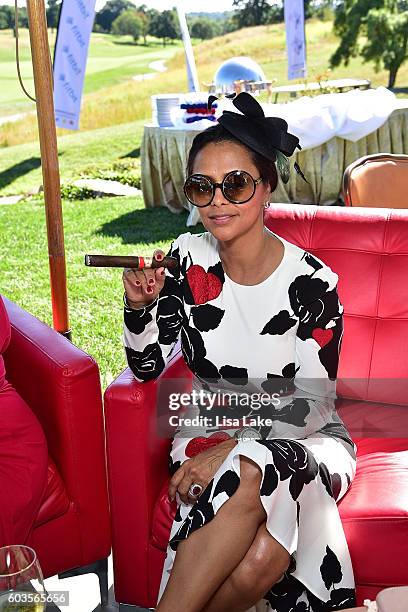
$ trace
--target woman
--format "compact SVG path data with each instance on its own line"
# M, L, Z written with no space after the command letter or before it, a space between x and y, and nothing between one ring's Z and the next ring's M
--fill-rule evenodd
M236 397L255 397L255 391L265 391L278 402L235 406L233 413L244 427L217 427L215 416L231 414L231 407L220 401L208 421L208 402L190 403L188 415L203 417L197 427L179 426L172 445L169 497L177 502L156 608L157 612L199 612L244 611L260 601L276 611L325 611L349 608L355 601L353 570L336 503L345 494L355 474L355 446L334 410L335 384L343 328L342 307L337 295L337 275L322 261L264 227L263 213L278 182L276 165L284 181L288 178L288 160L298 143L283 120L265 117L261 107L249 94L241 93L232 101L242 114L224 110L217 125L195 136L189 156L185 192L191 203L199 207L201 220L207 231L200 235L182 234L173 242L169 254L177 258L179 269L124 270L124 344L129 365L139 382L159 376L180 334L184 358L193 373L193 389L214 395L215 390L236 391ZM256 425L248 427L243 416L257 415ZM155 257L161 259L165 253L156 250Z

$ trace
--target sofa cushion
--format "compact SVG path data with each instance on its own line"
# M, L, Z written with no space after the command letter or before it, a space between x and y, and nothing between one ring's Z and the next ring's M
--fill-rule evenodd
M19 410L19 414L23 412L28 424L32 419L31 428L38 428L38 424L28 407L15 390L10 383L6 382L6 375L5 366L2 354L5 352L10 343L11 329L9 318L3 300L0 295L0 389L3 410L6 407L10 411L14 409L12 420L15 428L17 418L16 411ZM68 510L69 502L63 483L55 465L48 456L47 479L39 511L35 521L35 526L38 526L63 514ZM20 428L17 433L13 431L15 439L24 443L23 430ZM1 416L5 416L5 410ZM41 436L43 439L43 434L41 431Z
M300 206L277 203L265 211L265 225L280 236L322 259L339 277L338 289L340 300L344 307L344 328L338 372L338 379L364 379L363 396L357 388L345 397L400 404L408 404L408 395L402 385L393 390L391 399L383 395L383 386L376 383L380 379L396 379L407 380L406 346L408 341L408 285L405 280L408 261L408 216L406 211L375 208L347 210L337 206ZM339 384L338 393L343 396L343 390Z
M61 478L55 465L51 458L48 456L47 481L41 504L35 523L36 527L60 516L67 512L69 508L70 502Z
M45 489L47 468L47 446L43 431L36 417L27 404L10 383L6 381L0 389L0 491L4 498L0 512L0 546L18 542L24 543L28 538L38 512Z
M408 441L408 407L404 405L391 404L379 402L373 402L358 400L351 400L340 398L336 400L337 413L342 420L353 440L369 438L384 439L404 438ZM408 396L408 388L404 393Z
M406 485L408 478L408 450L394 450L408 448L408 439L386 440L372 438L356 441L358 449L357 470L351 487L339 504L339 510L350 551L357 584L377 585L380 579L382 585L408 584L408 566L406 562L408 555L408 489Z
M152 527L151 541L154 546L160 550L166 551L167 544L169 539L172 522L176 513L177 507L177 503L175 499L171 502L167 496L170 477L164 483L156 502L153 514Z
M7 348L9 344L11 335L11 329L9 320L7 312L4 303L0 295L0 391L5 383L5 366L3 358L3 354Z

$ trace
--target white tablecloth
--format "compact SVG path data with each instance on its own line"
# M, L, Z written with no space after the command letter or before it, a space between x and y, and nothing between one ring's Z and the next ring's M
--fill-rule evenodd
M313 97L302 97L290 103L284 104L263 104L265 116L277 116L285 119L288 123L289 131L297 136L300 140L300 144L304 150L319 146L336 136L340 138L354 142L365 137L379 128L385 123L394 110L400 108L400 102L391 91L383 87L363 91L357 90L339 94L326 94Z

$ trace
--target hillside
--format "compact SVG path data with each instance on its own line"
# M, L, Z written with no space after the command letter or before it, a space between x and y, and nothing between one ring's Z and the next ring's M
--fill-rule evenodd
M133 44L128 37L103 34L92 34L88 57L84 90L85 94L97 91L103 87L115 85L129 79L133 76L151 72L150 63L159 60L168 60L182 45L181 40L164 48L157 39L148 36L148 46ZM34 105L24 96L17 78L15 54L15 41L10 30L0 30L0 84L4 86L0 88L0 117L24 110L30 110ZM19 29L19 45L20 67L25 85L29 92L33 92L34 88L32 72L30 45L28 30ZM52 55L53 55L56 32L49 30L48 37Z
M81 123L82 131L139 120L148 120L151 115L150 95L157 93L185 91L187 86L184 52L179 43L163 49L158 45L153 46L131 45L125 36L120 41L108 35L93 34L90 47L90 59L86 78ZM223 60L234 55L248 55L260 63L268 78L277 78L277 85L287 84L286 69L285 33L283 24L245 28L245 29L194 45L200 83L206 83L211 81L216 70ZM336 39L332 32L332 22L309 20L306 25L309 80L313 80L327 70L330 56L336 47ZM37 139L35 115L14 123L0 126L0 146L8 146ZM348 65L334 69L330 75L332 78L351 77L371 79L374 86L387 85L387 71L375 72L372 64L363 64L360 58L353 58ZM152 80L136 81L130 79L130 74L150 71L148 64L164 54L169 69ZM3 71L4 44L0 35L0 60L2 64L2 73L0 77L0 104L5 90L13 81L13 87L18 87L16 75L12 80L11 66L7 63L7 71ZM397 86L408 86L408 62L399 72ZM21 92L19 100L12 100L15 105L25 98Z

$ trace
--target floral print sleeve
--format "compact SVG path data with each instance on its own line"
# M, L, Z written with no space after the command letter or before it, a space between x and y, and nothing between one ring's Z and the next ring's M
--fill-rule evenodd
M125 304L124 311L124 324L123 339L127 362L135 377L140 382L146 382L157 378L163 370L170 356L179 337L183 318L183 300L180 282L180 267L173 270L165 270L165 282L162 290L157 298L146 307L138 309L132 309ZM180 264L181 259L180 252L181 236L173 242L167 255L175 257Z
M303 439L318 432L339 438L350 448L352 441L342 422L337 415L335 403L336 396L336 381L343 330L343 308L337 292L338 275L311 254L303 253L304 271L296 275L288 287L288 300L287 305L266 322L260 334L275 338L276 342L287 334L293 333L293 359L283 362L283 367L274 369L268 367L267 378L262 384L263 389L270 393L279 392L279 403L273 410L274 426L270 429L263 428L262 433L269 437L286 437ZM269 409L262 410L266 418Z
M307 277L299 276L296 280L297 286L292 286L290 298L299 321L296 333L295 352L295 375L296 396L303 399L305 406L309 411L305 433L309 436L313 430L317 431L333 421L333 414L335 410L336 382L343 328L343 308L337 292L338 275L327 267L322 267L318 261L311 258L316 267L315 272Z
M299 322L296 334L295 351L295 382L297 402L296 409L298 416L303 412L299 410L302 400L304 405L304 411L307 415L305 432L306 436L319 431L342 439L352 445L350 437L341 420L337 418L335 406L336 390L336 382L343 331L343 306L340 301L337 289L338 275L327 266L322 266L320 262L308 253L309 264L315 268L315 272L306 277L299 276L291 287L290 299Z
M340 349L343 330L343 307L340 302L337 290L338 275L327 266L322 266L318 260L306 253L305 257L309 259L309 264L313 266L315 271L310 275L299 275L291 285L289 295L292 307L298 319L299 323L297 330L296 359L300 367L298 375L311 378L320 378L324 380L335 381L337 374Z

